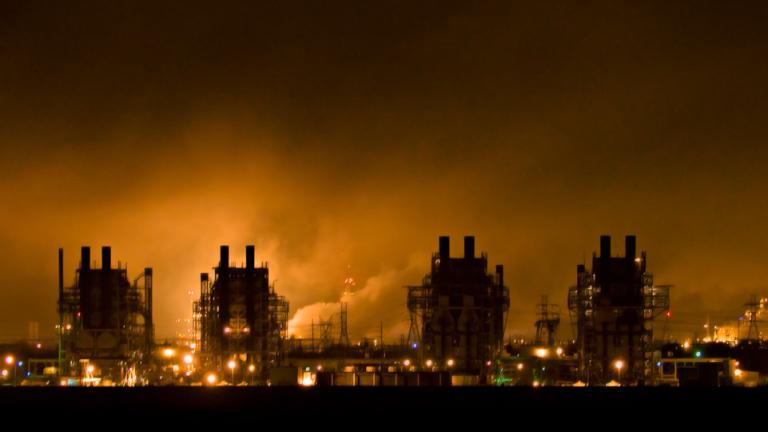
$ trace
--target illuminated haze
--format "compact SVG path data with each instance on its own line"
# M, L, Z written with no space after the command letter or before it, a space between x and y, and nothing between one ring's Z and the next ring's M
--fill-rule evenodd
M202 7L129 2L63 4L9 1L0 6L0 156L2 160L0 223L0 338L25 337L28 321L39 321L42 335L51 338L56 317L56 249L65 247L65 282L72 283L81 245L112 245L114 261L127 262L132 278L146 265L155 268L156 334L167 338L177 330L175 319L190 315L185 291L218 262L218 245L229 244L233 262L244 262L244 245L255 244L257 261L267 261L277 289L299 313L293 331L304 334L306 321L336 312L348 264L359 285L349 310L351 336L376 335L382 320L387 338L407 333L406 285L420 283L440 235L451 235L454 255L460 254L462 235L476 235L478 249L488 253L490 264L504 264L512 301L507 335L532 334L535 305L542 293L565 309L566 289L575 282L575 268L597 249L599 234L614 234L614 251L621 251L623 235L636 234L658 282L673 284L674 331L692 331L710 315L714 321L736 317L749 293L767 294L766 127L766 7L703 2L624 5L612 2L587 8L566 3L523 8L506 4L450 7L443 2L417 7L402 1L372 8L367 2L251 7L248 2ZM571 331L565 319L560 335L567 338Z

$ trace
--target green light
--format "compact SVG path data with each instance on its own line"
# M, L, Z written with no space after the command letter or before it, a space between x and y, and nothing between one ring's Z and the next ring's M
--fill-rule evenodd
M701 351L696 351L695 355L697 358L701 358L702 356L702 355Z

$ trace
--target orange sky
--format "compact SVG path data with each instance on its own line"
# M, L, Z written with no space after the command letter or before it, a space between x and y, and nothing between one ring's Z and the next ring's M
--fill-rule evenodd
M51 335L55 320L56 248L65 247L67 282L73 279L80 245L112 245L114 261L128 262L130 275L154 266L157 335L172 336L177 318L188 313L185 291L218 262L218 245L230 244L233 261L244 261L244 244L256 244L257 261L269 261L272 279L295 311L306 305L338 301L349 264L363 293L349 311L351 336L375 333L383 320L389 337L407 330L404 285L420 283L440 235L451 235L457 253L463 235L476 235L478 250L488 252L490 264L504 264L512 298L508 334L532 334L536 301L542 293L565 309L567 287L575 282L575 267L596 251L600 234L622 236L635 233L658 283L673 284L674 329L691 331L710 316L716 321L737 316L750 293L766 295L766 218L767 106L766 7L760 3L729 5L720 2L612 4L577 7L567 2L524 8L507 4L419 6L396 2L374 8L366 4L263 6L234 2L207 9L190 5L83 2L78 6L9 1L0 6L0 157L4 164L0 182L0 275L0 340L26 335L27 321L39 321L42 334ZM562 336L571 331L565 319Z

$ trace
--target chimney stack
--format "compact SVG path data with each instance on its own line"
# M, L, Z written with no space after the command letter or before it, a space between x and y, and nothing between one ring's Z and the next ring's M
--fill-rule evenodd
M600 238L600 258L606 259L611 257L611 237L608 235L602 235Z
M465 236L464 239L464 258L474 258L475 254L475 240L474 236Z

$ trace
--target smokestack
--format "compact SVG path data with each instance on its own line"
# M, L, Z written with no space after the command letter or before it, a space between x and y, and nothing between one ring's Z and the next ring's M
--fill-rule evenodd
M600 238L600 258L611 258L611 237L608 235L602 235Z
M81 249L81 270L89 270L90 268L90 247L84 246Z
M58 278L59 300L59 313L63 312L62 311L63 287L63 252L64 254L63 248L59 248L58 253Z
M504 285L504 270L503 265L496 265L496 272L498 280L499 285L502 286Z
M247 245L246 248L246 268L249 269L254 269L255 267L255 250L253 245Z
M636 257L636 237L633 235L629 235L625 237L625 257L633 259Z
M200 281L203 282L207 282L209 278L209 277L208 273L201 273L200 276Z
M450 240L448 236L440 236L439 239L439 250L440 260L447 262L450 256Z
M102 270L107 270L111 269L111 249L109 246L105 246L103 247L102 248Z
M464 258L474 258L475 254L475 240L474 236L465 236L464 239Z
M229 250L228 246L224 245L220 246L220 260L219 267L224 269L228 268L229 264Z

